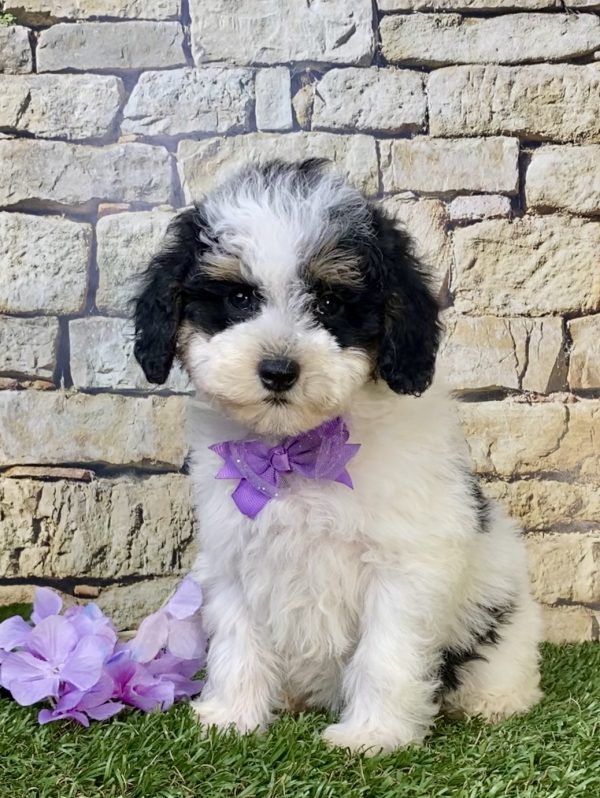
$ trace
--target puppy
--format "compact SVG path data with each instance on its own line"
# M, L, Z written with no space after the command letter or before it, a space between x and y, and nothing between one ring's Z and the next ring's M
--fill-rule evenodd
M473 472L452 403L432 380L439 337L438 306L406 234L322 161L311 160L294 165L275 162L242 170L172 222L163 249L152 259L136 309L136 356L150 382L164 383L176 355L188 370L199 396L193 409L190 470L196 497L200 552L193 572L205 590L204 622L210 637L206 687L194 707L203 723L246 731L266 728L276 711L287 707L328 708L340 716L322 735L329 744L377 753L423 740L438 710L496 720L527 710L540 699L538 660L539 618L529 592L525 553L518 529L483 493Z

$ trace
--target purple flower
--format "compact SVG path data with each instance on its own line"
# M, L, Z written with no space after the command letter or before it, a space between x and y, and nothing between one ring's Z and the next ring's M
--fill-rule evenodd
M172 683L174 687L174 696L175 700L192 697L200 692L204 684L204 680L194 680L193 677L203 668L204 660L199 658L195 659L184 660L167 652L146 664L148 672L162 681L166 680Z
M182 582L173 596L163 608L143 620L135 637L127 646L136 661L144 663L153 660L163 648L173 655L182 659L199 659L203 657L206 649L206 639L199 619L193 617L200 608L202 601L201 587L190 577L186 577Z
M9 652L18 647L24 646L33 628L20 616L13 616L0 623L0 662L1 664Z
M157 709L167 710L175 701L175 689L172 682L161 680L150 674L146 666L133 660L129 651L121 651L110 659L106 665L106 670L114 682L113 697L117 698L130 705L147 712Z
M10 691L16 701L22 705L29 705L47 697L58 697L61 681L82 690L90 689L100 678L103 663L112 650L103 639L88 635L80 638L71 623L65 618L55 615L48 615L41 619L25 640L25 650L7 654L2 663L1 684Z
M94 635L105 640L112 650L117 642L118 638L117 633L112 623L94 603L90 603L85 606L76 605L66 610L64 617L69 620L71 624L80 637L87 635Z
M32 622L37 625L42 620L50 616L59 615L63 605L61 597L56 593L48 588L41 587L36 589L33 606L33 611L31 617Z
M124 704L120 702L109 701L113 697L114 683L110 676L104 673L96 684L88 690L71 690L60 697L54 709L42 709L38 715L39 724L45 724L56 720L71 719L85 726L89 726L89 718L100 720L107 719L115 715L124 708Z

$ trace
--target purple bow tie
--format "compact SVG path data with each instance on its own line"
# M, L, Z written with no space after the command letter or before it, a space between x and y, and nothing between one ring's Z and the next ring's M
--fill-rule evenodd
M360 444L348 444L349 432L343 419L339 417L326 422L314 429L285 439L280 445L270 448L260 441L225 441L208 447L223 458L224 464L216 475L216 479L240 479L239 483L232 495L234 502L244 515L254 518L270 500L278 496L285 485L282 475L295 472L306 478L332 480L353 487L351 478L346 469L346 465L358 451Z

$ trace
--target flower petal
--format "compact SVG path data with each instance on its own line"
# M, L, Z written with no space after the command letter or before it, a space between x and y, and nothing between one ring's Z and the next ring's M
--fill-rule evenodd
M33 605L33 612L31 618L36 625L43 619L47 617L59 614L62 608L63 602L60 596L49 588L41 587L36 589Z
M30 705L47 697L58 695L59 685L59 679L49 664L42 660L38 659L27 652L17 652L8 655L3 661L0 676L0 682L12 695L19 704L26 706Z
M165 606L165 610L175 618L180 619L187 618L197 612L202 603L202 591L200 586L192 577L186 576L178 587L175 593Z
M98 720L105 720L117 714L123 709L125 708L125 704L120 702L108 702L86 710L88 716L93 719Z
M129 644L128 647L136 661L141 662L147 662L153 659L158 653L167 643L169 622L167 615L164 611L159 611L150 615L143 620L135 637Z
M56 615L49 615L41 620L32 631L26 643L27 650L36 656L49 662L56 666L62 665L78 643L78 635L68 620Z
M6 651L10 651L15 648L24 645L33 628L20 616L13 616L0 623L0 649Z
M86 727L89 727L89 721L87 717L84 713L74 710L72 710L61 712L56 709L52 710L44 709L38 713L38 722L42 725L56 720L71 719Z
M61 679L82 690L87 690L95 685L100 678L103 665L107 656L106 642L102 639L92 635L88 635L80 640L75 649L67 659L61 671Z
M200 620L184 620L170 619L169 626L167 646L169 652L182 659L195 659L203 657L206 649L206 638Z

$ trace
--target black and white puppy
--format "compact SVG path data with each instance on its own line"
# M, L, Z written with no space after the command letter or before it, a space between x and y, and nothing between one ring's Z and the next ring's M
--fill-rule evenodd
M276 710L291 706L324 707L340 712L339 721L323 731L328 743L374 753L424 739L438 709L495 720L526 710L540 699L538 663L539 617L529 591L525 553L518 529L483 493L471 473L468 452L450 400L432 379L439 336L438 307L406 234L320 160L291 165L276 162L244 169L172 222L162 251L152 260L136 309L136 356L150 381L164 383L176 355L188 370L199 396L193 410L191 470L199 525L199 555L193 572L205 590L204 622L210 637L207 684L195 707L202 722L244 731L267 726ZM347 465L354 487L290 473L286 488L250 519L231 498L235 482L215 478L224 460L208 447L220 441L259 440L271 446L341 415L360 450Z

